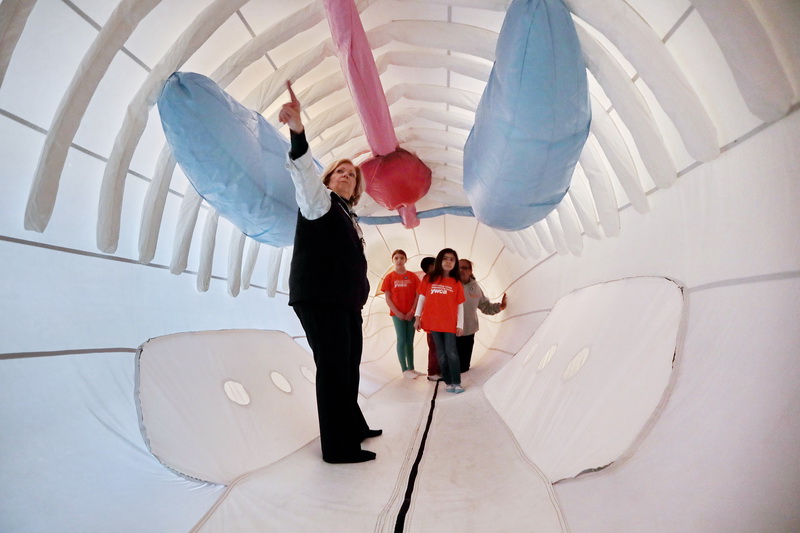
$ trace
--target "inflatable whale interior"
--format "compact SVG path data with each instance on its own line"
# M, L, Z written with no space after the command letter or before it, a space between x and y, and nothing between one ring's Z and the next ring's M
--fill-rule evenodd
M800 303L800 151L800 4L790 0L433 0L119 0L5 0L0 5L2 341L0 356L0 531L365 531L784 531L800 531ZM356 465L329 465L320 458L314 391L314 361L288 299L287 280L298 204L285 166L289 132L276 120L289 80L303 105L307 136L319 167L345 156L370 168L370 184L357 209L364 230L372 294L363 310L365 336L359 401L368 420L385 434L365 443L378 460ZM480 317L472 368L464 376L465 394L445 395L442 383L402 377L395 352L395 335L380 285L396 248L406 250L411 269L446 246L473 261L476 277L490 300L509 297L504 312ZM428 353L424 335L416 335L416 369L424 371Z

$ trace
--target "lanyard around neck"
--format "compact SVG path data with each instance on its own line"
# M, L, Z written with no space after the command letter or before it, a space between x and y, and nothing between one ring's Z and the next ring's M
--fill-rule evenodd
M362 231L358 222L358 216L353 211L346 207L343 199L336 193L331 191L336 195L337 199L333 200L347 215L350 219L361 243L362 253L365 249L365 240Z

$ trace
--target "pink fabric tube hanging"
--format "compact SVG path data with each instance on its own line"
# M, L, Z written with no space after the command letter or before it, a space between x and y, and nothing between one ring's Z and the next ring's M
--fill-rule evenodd
M353 0L325 0L324 3L334 43L344 76L351 93L365 132L368 143L374 155L385 155L395 150L398 144L385 97L371 50Z
M361 165L366 181L366 192L382 206L388 209L398 211L406 228L413 228L419 224L414 204L428 192L431 182L431 171L418 157L399 148L388 107L371 50L353 0L324 0L328 20L340 63L373 156Z

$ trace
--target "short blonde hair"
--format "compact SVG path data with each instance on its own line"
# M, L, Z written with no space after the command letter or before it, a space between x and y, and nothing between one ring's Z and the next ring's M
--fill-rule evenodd
M324 169L322 180L324 185L328 186L333 173L341 164L350 164L354 166L356 174L356 184L353 195L350 199L345 199L351 207L356 206L364 190L364 180L362 172L359 166L355 165L350 159L339 159L331 163Z

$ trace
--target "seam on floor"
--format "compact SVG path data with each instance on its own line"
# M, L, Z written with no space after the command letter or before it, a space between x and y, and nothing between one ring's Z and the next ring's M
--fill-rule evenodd
M398 514L394 529L394 533L402 533L404 530L406 517L410 508L416 479L419 471L419 466L424 453L425 447L432 421L435 408L435 404L439 388L439 382L437 380L431 400L429 412L427 419L426 424L414 463L410 471L403 502Z

